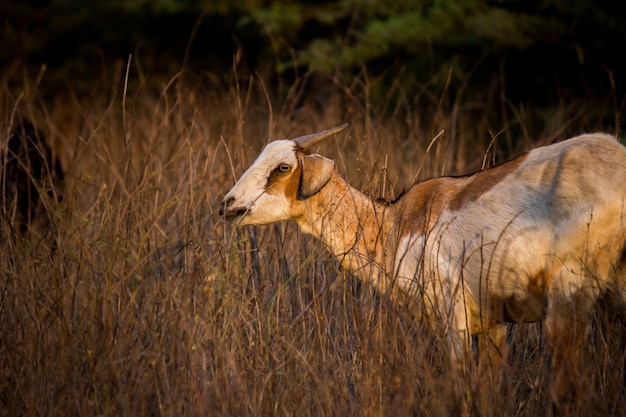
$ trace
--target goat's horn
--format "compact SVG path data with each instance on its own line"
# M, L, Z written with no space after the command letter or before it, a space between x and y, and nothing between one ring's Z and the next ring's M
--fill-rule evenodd
M293 139L301 148L306 149L310 148L315 145L319 143L323 140L341 131L347 127L349 123L345 123L341 125L330 129L315 133L310 134Z

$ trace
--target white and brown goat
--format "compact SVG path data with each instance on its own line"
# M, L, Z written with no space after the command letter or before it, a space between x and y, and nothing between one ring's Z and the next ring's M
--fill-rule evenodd
M461 361L469 349L469 335L479 334L506 322L530 322L544 320L548 338L557 338L562 318L571 318L573 313L583 322L601 297L611 297L623 308L626 297L626 280L623 269L626 238L626 149L612 136L605 134L588 134L536 149L498 166L466 176L437 178L417 183L395 201L385 202L370 197L353 188L335 172L333 160L309 152L312 146L344 129L344 125L291 140L271 141L225 197L220 212L238 226L294 220L304 232L318 237L350 272L397 299L422 302L427 315L441 323L451 343L451 357ZM555 354L552 365L559 367L566 356Z

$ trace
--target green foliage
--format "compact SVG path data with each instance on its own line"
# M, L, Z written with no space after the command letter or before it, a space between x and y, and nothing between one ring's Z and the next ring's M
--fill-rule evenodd
M588 87L595 89L611 89L605 80L599 84L596 79L604 77L603 71L620 72L624 65L614 52L626 42L626 15L610 2L570 2L562 0L522 1L404 0L391 3L368 0L341 0L333 2L296 4L286 0L249 10L257 23L269 32L279 59L278 69L280 73L298 66L332 74L338 72L353 74L365 68L376 73L391 67L403 67L421 82L437 80L458 85L465 83L481 59L490 55L482 76L487 78L502 69L508 74L525 73L525 79L511 78L511 83L530 82L536 84L537 89L555 89L544 83L556 81L580 93L580 80L570 82L571 73L582 73L583 82L596 83ZM478 82L485 82L478 71ZM526 67L520 72L520 64Z
M266 7L258 6L250 7L249 11L252 17L275 36L283 37L289 45L301 43L301 63L318 65L315 59L320 58L337 63L339 67L362 66L373 60L400 50L418 51L428 44L484 46L490 44L501 47L526 48L550 34L541 28L549 28L553 35L565 34L566 28L556 20L542 15L542 8L535 5L526 6L520 11L515 8L515 2L497 2L448 0L444 1L405 0L388 4L384 2L367 0L341 0L334 2L304 4L287 1L272 2ZM575 13L586 14L589 7L559 7L559 13L568 14ZM305 29L312 25L318 26L314 32ZM324 55L316 54L314 50L324 50Z
M333 75L352 76L364 70L375 76L391 72L404 75L402 81L410 89L420 89L426 83L480 93L496 74L506 74L507 93L522 99L555 101L562 94L620 97L626 89L621 81L610 78L626 72L626 65L618 53L626 42L626 15L618 3L607 0L573 2L565 0L399 0L390 3L378 0L295 1L291 0L122 0L83 2L76 0L51 0L43 5L20 2L1 2L0 7L0 61L7 65L3 78L10 80L21 63L37 69L44 63L48 69L47 81L66 83L112 71L111 66L123 64L131 53L145 75L169 77L183 68L195 73L209 72L220 77L230 72L234 55L242 56L248 70L284 75L311 70ZM523 84L533 84L535 89L527 89Z

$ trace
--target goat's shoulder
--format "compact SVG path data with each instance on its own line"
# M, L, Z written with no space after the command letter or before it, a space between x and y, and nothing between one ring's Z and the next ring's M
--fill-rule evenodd
M394 201L390 203L396 211L398 220L402 223L418 227L417 223L426 222L425 227L434 222L446 211L456 211L461 210L503 181L520 167L527 155L524 154L512 160L505 162L494 167L463 176L444 176L418 182L414 184Z
M434 224L444 211L451 200L455 199L464 188L469 181L469 177L439 177L418 182L412 185L409 189L404 192L395 200L389 203L396 214L396 220L404 228L408 227L410 230L425 229L429 229Z

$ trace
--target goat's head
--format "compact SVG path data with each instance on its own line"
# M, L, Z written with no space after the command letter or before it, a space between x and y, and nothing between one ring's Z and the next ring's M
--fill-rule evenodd
M225 196L219 213L239 226L268 224L297 218L301 213L303 201L320 191L329 181L334 168L334 162L328 158L308 152L310 148L325 139L343 130L347 123L337 127L289 140L277 140L268 144L259 156Z

